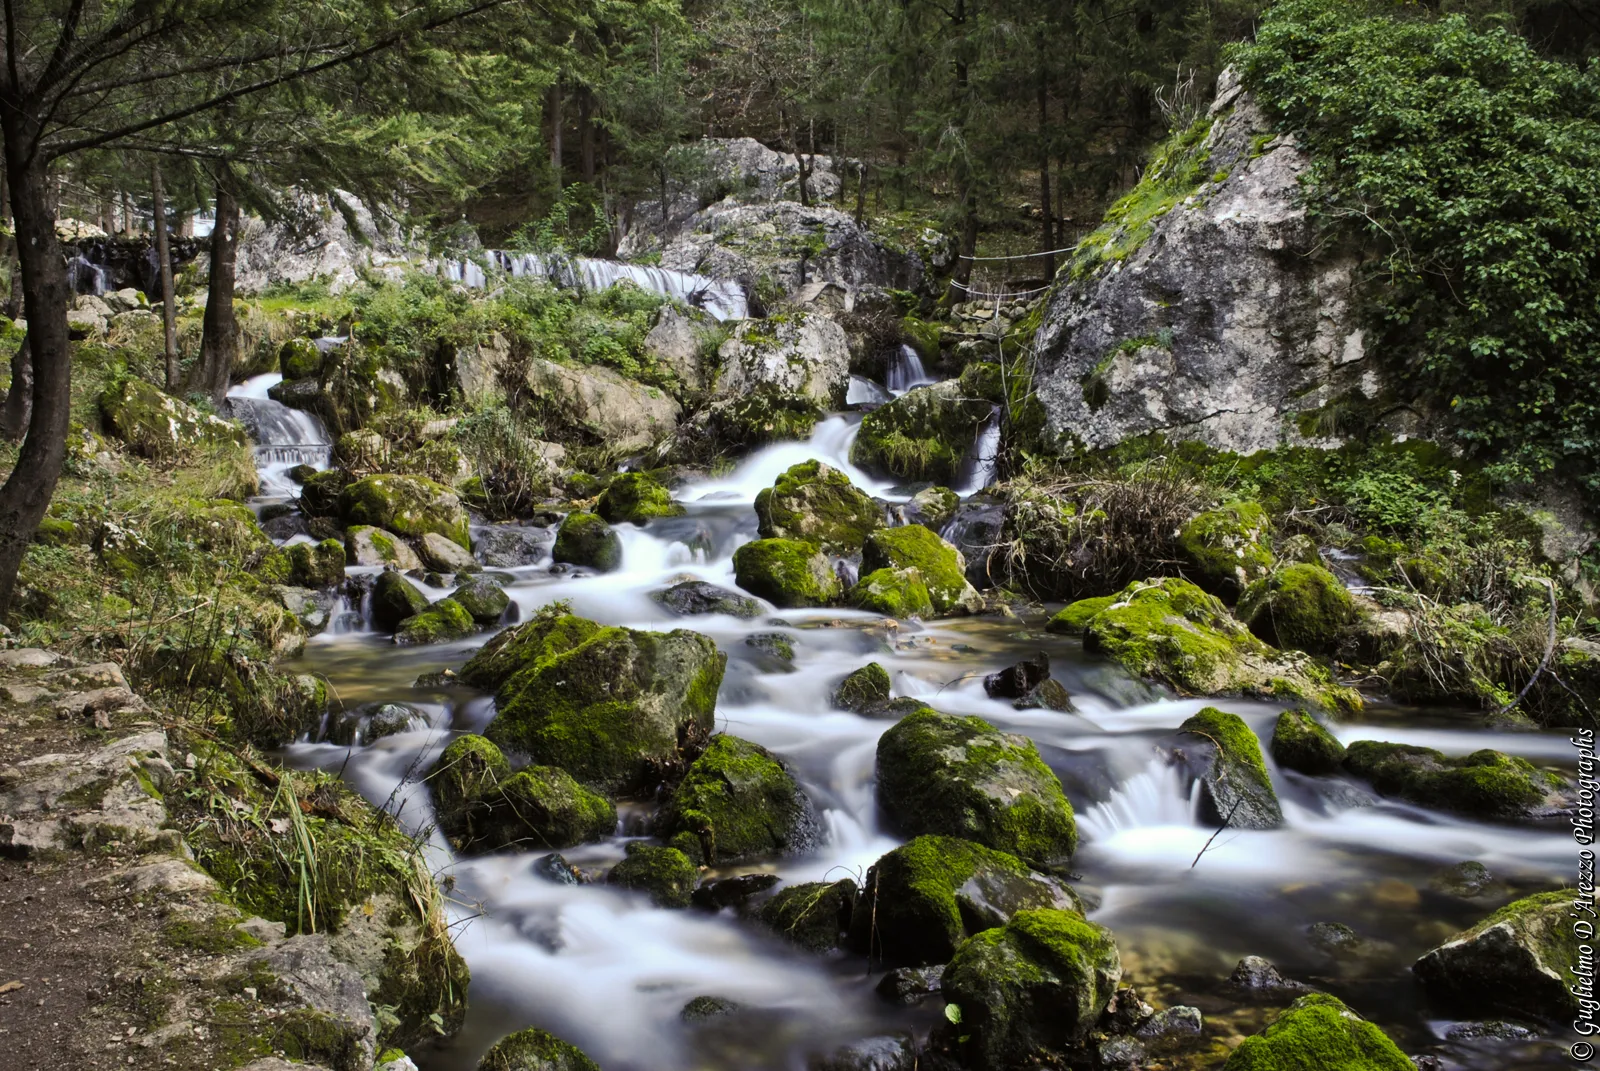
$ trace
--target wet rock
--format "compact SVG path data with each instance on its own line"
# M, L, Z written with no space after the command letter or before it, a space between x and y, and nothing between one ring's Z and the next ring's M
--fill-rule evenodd
M511 605L511 600L502 587L494 579L483 576L474 576L457 587L448 597L458 604L479 624L490 625L498 623Z
M1430 886L1437 891L1457 897L1470 899L1484 894L1494 883L1494 877L1485 865L1476 861L1466 861L1435 873L1430 880Z
M778 632L764 632L748 635L745 640L746 645L783 663L793 663L795 656L794 646L789 636Z
M1147 1055L1145 1047L1138 1039L1122 1036L1110 1037L1098 1047L1099 1067L1110 1069L1129 1069L1141 1067Z
M960 496L948 487L935 486L922 489L913 496L908 513L908 520L925 526L939 533L944 524L955 516L961 504Z
M406 704L385 702L365 704L340 712L329 720L328 741L344 746L354 745L358 733L362 743L369 744L384 737L408 731L413 728L426 725L426 716L419 710Z
M970 397L957 380L914 389L865 415L851 450L850 462L876 475L948 485L959 482L965 456L995 408L988 400Z
M955 548L930 530L919 525L910 525L897 528L877 530L870 534L863 545L862 572L864 576L885 569L916 569L926 587L935 613L946 614L960 612L972 613L982 609L982 598L965 578L965 562Z
M1412 1063L1379 1028L1363 1019L1337 998L1322 993L1300 997L1260 1033L1247 1038L1228 1059L1223 1071L1279 1071L1294 1067L1338 1068L1342 1071L1416 1071Z
M829 410L843 407L848 387L850 358L848 341L842 328L832 318L812 312L794 312L770 319L740 321L718 351L720 368L715 387L716 396L724 398L741 396L763 386L785 393L802 396Z
M529 1028L503 1038L488 1050L478 1065L478 1071L600 1071L599 1066L576 1047L536 1028Z
M789 886L759 905L754 916L778 935L798 946L819 954L841 946L848 929L858 890L854 880L845 879L835 882L813 882Z
M1248 586L1239 600L1238 616L1261 640L1278 647L1304 650L1314 654L1333 655L1346 635L1355 619L1356 607L1350 593L1339 579L1321 565L1300 563L1287 565Z
M935 610L931 596L920 572L915 568L881 568L862 576L845 595L850 606L885 616L902 620L933 617Z
M876 762L879 805L892 827L910 836L932 833L963 837L1043 867L1057 867L1069 861L1077 842L1074 813L1056 777L1043 762L1034 743L1022 735L1001 733L980 717L948 715L926 708L901 719L879 739Z
M431 604L420 613L401 622L395 631L394 642L401 646L431 644L465 637L477 630L477 623L464 607L453 599L447 597Z
M474 555L479 562L490 568L514 568L536 564L542 559L549 536L546 529L499 525L477 529L474 545Z
M661 908L684 908L689 906L698 876L697 868L689 858L677 849L634 842L627 845L625 858L607 874L607 883L625 888L648 893L653 903Z
M831 696L832 705L842 709L860 713L873 704L888 701L890 697L891 681L888 672L876 662L871 662L845 676L833 690Z
M299 501L302 511L309 516L337 516L339 512L339 495L352 480L351 474L340 468L333 468L321 471L312 471L303 477Z
M710 638L687 630L659 633L604 626L567 613L564 604L546 607L524 624L495 635L461 670L463 682L495 693L498 713L485 734L493 741L565 769L586 786L609 793L652 791L667 772L680 768L712 733L716 695L727 661Z
M979 1071L995 1071L1056 1060L1086 1042L1121 979L1120 957L1110 933L1072 911L1043 909L1018 911L1004 926L979 933L961 945L945 971L941 988L946 1001L959 1007L959 1023L947 1021L936 1026L935 1039L946 1044L959 1036L963 1065Z
M434 532L427 532L418 541L419 556L427 567L443 573L470 573L479 571L482 567L472 554L446 537Z
M339 540L329 539L316 543L298 543L286 548L290 563L290 583L303 587L320 590L335 586L343 580L346 561L346 549Z
M386 566L403 572L419 568L422 563L410 546L390 533L371 526L359 525L346 529L344 540L347 559L350 565L365 566Z
M673 501L668 490L646 474L634 472L615 475L597 501L596 513L610 524L627 523L643 525L653 518L679 516L685 513L685 507Z
M955 837L921 836L881 857L868 871L866 883L851 915L850 947L889 964L916 966L946 962L966 937L1003 923L1018 911L1031 908L1075 908L1078 902L1069 887L1058 879L1035 872L1017 858Z
M1004 543L1006 508L1004 503L985 495L975 495L959 504L954 514L940 529L940 535L957 548L967 561L966 578L979 590L991 589L1006 579L1005 567L998 550Z
M1017 709L1045 708L1061 711L1072 710L1071 699L1064 687L1050 676L1049 658L1045 652L1039 652L1034 658L1022 661L1008 668L984 678L985 693L992 698L1011 699Z
M716 736L692 765L664 810L659 823L664 838L686 833L697 840L701 859L708 864L722 864L754 858L796 854L814 846L820 830L809 798L782 762L760 745L726 734Z
M883 525L883 511L872 498L854 486L845 474L819 461L811 460L793 466L779 476L772 488L764 489L757 496L755 505L761 537L799 540L815 543L830 554L850 554L860 551L868 534Z
M748 874L730 878L703 883L695 889L691 899L692 906L713 912L732 907L740 907L752 897L769 890L781 880L777 874Z
M350 483L340 492L339 501L341 514L349 524L374 526L407 537L419 539L430 532L443 536L463 549L470 549L467 514L456 494L447 487L425 478L384 474L372 476Z
M600 572L610 572L620 567L622 560L621 539L602 518L594 514L577 511L567 515L559 527L552 550L553 561L595 569Z
M1349 745L1343 767L1356 776L1369 780L1379 793L1421 805L1483 818L1513 819L1525 818L1559 802L1559 795L1567 783L1559 775L1539 770L1525 760L1487 749L1456 758L1425 747L1363 740Z
M490 851L511 847L544 847L561 848L602 840L616 832L617 812L609 800L585 789L562 769L546 766L528 766L488 787L470 803L465 830L457 838L463 848Z
M1117 989L1108 1003L1100 1024L1101 1029L1112 1035L1131 1035L1138 1027L1154 1016L1156 1010L1142 998L1133 986L1122 986Z
M552 853L541 857L533 865L532 872L543 880L560 885L575 886L585 883L580 872L559 853Z
M930 997L939 995L941 991L941 982L945 967L942 963L927 966L895 968L886 973L875 988L880 997L892 1003L906 1005L917 1004Z
M1335 959L1346 959L1360 954L1364 943L1358 934L1346 924L1325 921L1312 924L1307 931L1307 938L1311 946L1328 957Z
M1240 992L1264 997L1282 994L1307 992L1311 988L1303 983L1285 978L1271 962L1259 956L1249 956L1239 961L1227 981L1228 987Z
M1537 1029L1517 1023L1496 1020L1485 1022L1464 1022L1451 1025L1445 1033L1446 1040L1454 1041L1488 1039L1503 1041L1525 1041L1535 1039L1541 1036Z
M1511 903L1417 959L1412 970L1432 1002L1440 1008L1469 1014L1486 1011L1528 1016L1547 1021L1565 1021L1577 1013L1578 1001L1567 984L1571 966L1581 961L1570 915L1576 891L1563 890L1535 895Z
M1236 829L1271 829L1283 826L1283 814L1264 761L1258 739L1240 717L1209 706L1183 722L1174 743L1174 753L1190 778L1200 780L1204 822Z
M915 1071L918 1066L918 1052L914 1041L909 1035L887 1035L861 1039L841 1047L826 1057L812 1059L808 1064L808 1071Z
M107 432L124 442L135 453L148 458L166 458L199 446L246 445L248 440L242 426L205 413L137 378L130 377L107 388L98 401Z
M740 546L733 555L736 580L741 588L782 608L798 608L828 605L838 598L843 585L816 544L785 539L760 539Z
M399 572L388 570L379 575L374 584L372 592L372 625L381 631L394 632L402 622L428 609L428 598Z
M1283 712L1276 722L1271 742L1271 750L1274 759L1280 766L1312 776L1328 776L1340 771L1345 755L1345 747L1307 711L1295 709Z
M757 601L737 592L700 580L682 581L665 590L652 593L651 598L672 612L685 616L716 613L726 614L743 619L751 619L759 616L764 611Z

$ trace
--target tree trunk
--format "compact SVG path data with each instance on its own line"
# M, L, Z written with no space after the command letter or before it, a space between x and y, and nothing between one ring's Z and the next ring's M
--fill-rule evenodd
M27 430L32 404L32 368L30 338L25 334L11 362L11 385L3 407L0 411L0 438L10 442L20 441Z
M580 137L582 180L585 184L591 184L595 181L596 165L596 157L595 132L593 118L593 92L588 86L580 88Z
M978 209L976 193L970 187L965 199L963 226L956 260L953 268L950 285L947 292L947 303L952 305L969 299L971 295L967 288L971 278L979 226Z
M562 186L562 167L563 145L561 84L559 78L549 91L551 126L551 168L558 196Z
M220 403L226 393L238 349L237 324L233 304L236 268L237 240L240 210L230 178L225 173L218 181L216 189L216 219L211 238L208 296L203 321L203 333L200 357L191 375L190 388L206 394L216 403Z
M857 186L854 219L857 226L862 226L865 211L868 180L868 164L863 161L857 167L858 182Z
M71 409L70 380L71 369L67 313L70 297L64 261L50 208L50 178L36 149L39 127L15 107L0 112L4 135L6 172L9 178L26 317L28 321L33 373L32 404L27 431L11 474L0 489L0 614L10 613L20 563L53 495L63 464Z
M1041 252L1056 249L1053 221L1053 208L1050 184L1050 161L1048 131L1048 82L1045 41L1042 34L1038 40L1037 95L1038 117L1038 162L1040 178L1040 199L1042 219L1042 241ZM1054 278L1056 263L1053 253L1045 256L1046 278Z
M153 163L151 177L153 217L163 309L165 358L165 378L167 391L177 391L179 383L179 362L175 329L175 295L163 185L159 165Z

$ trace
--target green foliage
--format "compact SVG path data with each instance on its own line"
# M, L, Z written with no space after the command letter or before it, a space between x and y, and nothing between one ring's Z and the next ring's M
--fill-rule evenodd
M1433 18L1422 8L1343 0L1289 0L1270 9L1254 42L1236 53L1263 102L1301 135L1312 154L1313 207L1329 229L1362 235L1380 254L1365 288L1380 352L1452 414L1459 439L1506 478L1530 482L1560 471L1600 487L1600 308L1593 299L1600 266L1600 94L1600 69L1546 60L1504 24L1477 25L1462 15Z

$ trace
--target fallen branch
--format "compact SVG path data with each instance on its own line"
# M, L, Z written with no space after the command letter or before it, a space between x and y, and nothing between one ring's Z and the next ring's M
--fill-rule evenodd
M1222 824L1205 843L1191 864L1191 870L1195 867L1220 833L1227 829L1235 812L1244 801L1244 797L1240 796L1224 819Z

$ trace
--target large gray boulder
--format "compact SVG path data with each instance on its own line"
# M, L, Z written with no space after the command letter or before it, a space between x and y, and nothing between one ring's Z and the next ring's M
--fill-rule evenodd
M845 332L834 320L814 313L793 313L766 320L742 321L719 351L721 368L716 380L716 394L726 399L749 395L760 387L771 387L787 395L800 395L827 409L843 406L849 383L850 353Z
M1358 260L1343 249L1320 246L1302 200L1300 181L1310 161L1290 137L1279 137L1231 72L1224 72L1193 173L1209 177L1143 229L1136 219L1108 225L1088 242L1099 254L1082 254L1050 296L1035 343L1039 362L1035 381L1050 433L1062 447L1104 448L1150 432L1245 453L1288 443L1330 444L1307 415L1352 392L1372 399L1385 390L1364 344L1353 288ZM1171 156L1146 172L1150 184L1185 168Z
M633 381L607 368L597 366L573 367L540 358L531 362L526 378L535 395L545 401L547 412L558 415L572 428L626 452L645 448L674 430L681 411L679 403L661 390Z
M699 390L706 388L715 369L708 367L712 341L719 335L715 320L702 311L667 303L660 308L655 322L644 338L643 345L645 355L670 369L686 389Z
M368 207L351 194L340 192L326 197L290 190L283 199L284 215L270 224L251 216L242 221L238 242L236 288L241 293L260 292L273 283L299 283L326 277L335 291L356 283L360 269L402 265L407 255L405 238L393 221Z

